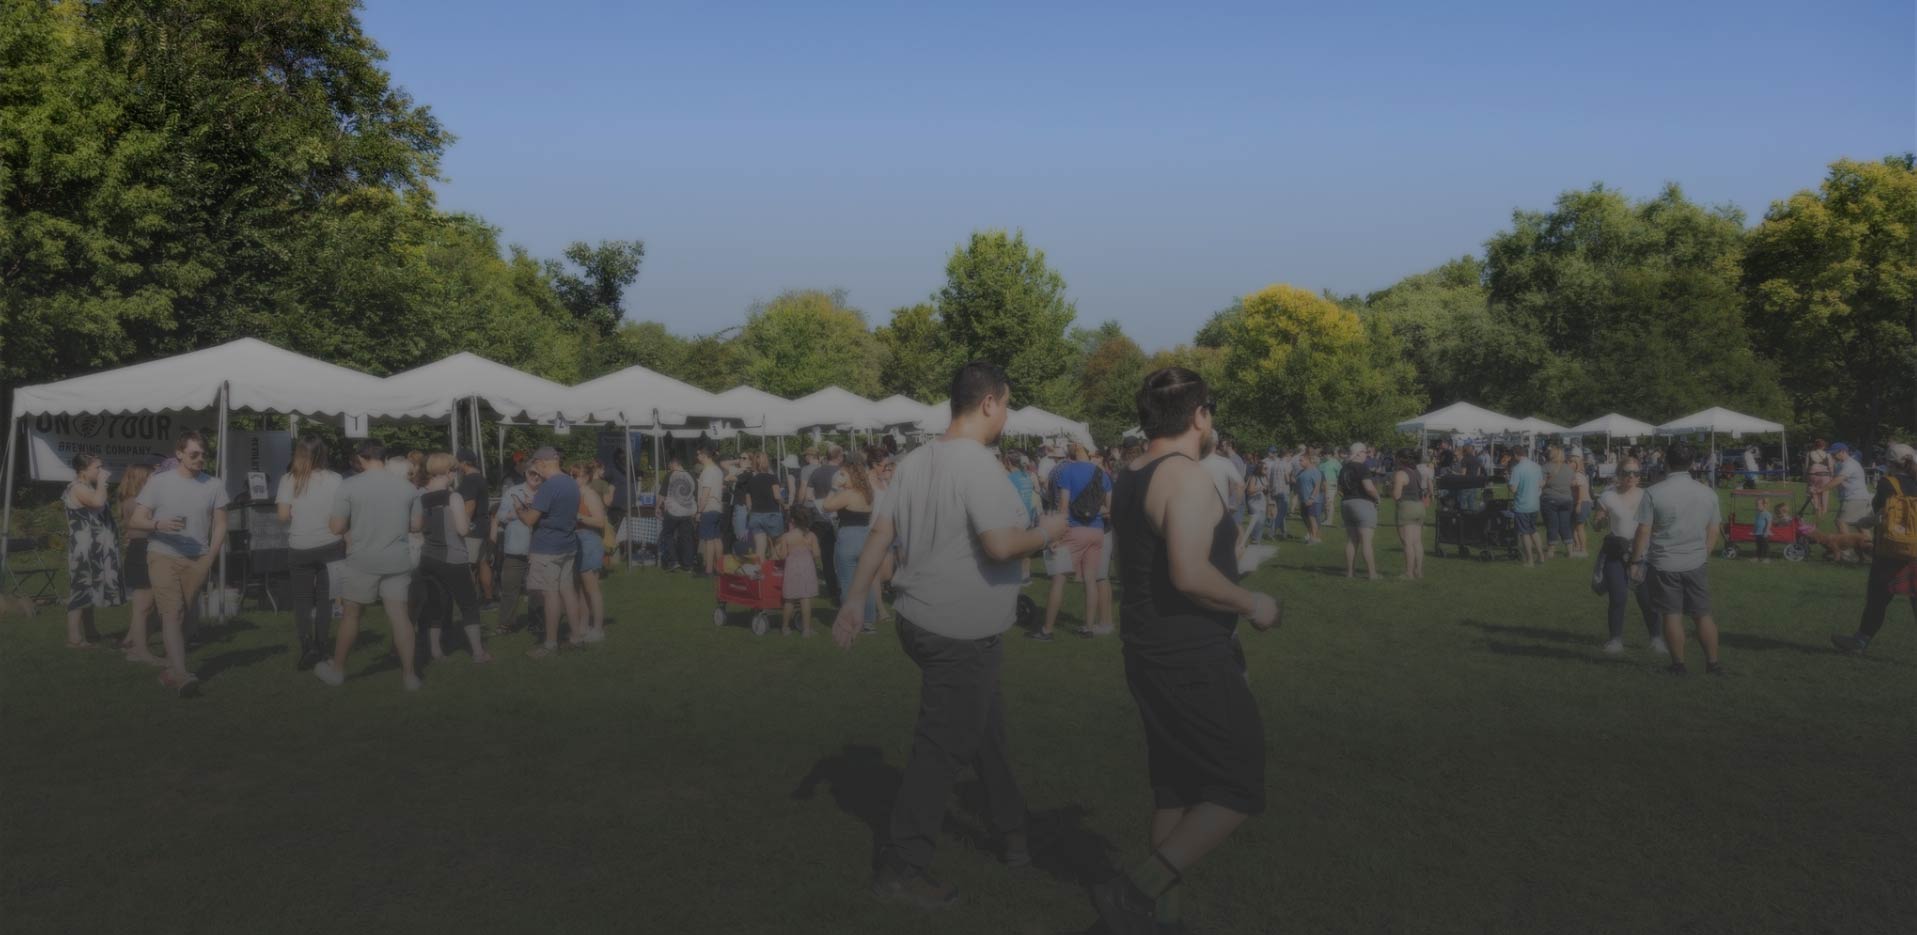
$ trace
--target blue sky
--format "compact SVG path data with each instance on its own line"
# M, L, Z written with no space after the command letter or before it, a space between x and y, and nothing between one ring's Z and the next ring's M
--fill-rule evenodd
M1754 224L1771 201L1816 184L1835 157L1874 158L1917 148L1917 17L1911 2L1412 3L1290 4L527 3L486 0L368 0L362 17L397 80L460 137L444 159L443 207L479 214L538 255L554 256L571 240L643 238L649 252L627 316L699 334L742 322L747 305L791 287L843 288L874 324L938 288L947 256L974 228L1022 228L1066 279L1084 325L1115 318L1149 350L1187 340L1210 312L1269 282L1363 293L1470 251L1507 224L1513 208L1545 209L1560 191L1600 181L1640 198L1675 180L1696 200L1741 206Z

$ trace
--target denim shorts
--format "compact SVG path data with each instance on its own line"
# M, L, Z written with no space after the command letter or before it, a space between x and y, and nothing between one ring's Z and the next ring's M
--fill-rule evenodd
M775 539L784 533L784 519L782 514L774 512L766 513L752 513L747 516L747 530L749 534L763 533L770 539Z
M605 549L603 540L599 531L581 528L577 533L579 544L578 561L575 571L580 573L601 571L604 566Z
M721 513L717 511L709 511L699 514L698 537L701 542L722 539L721 518Z
M1539 516L1539 512L1513 512L1515 530L1520 536L1536 533Z

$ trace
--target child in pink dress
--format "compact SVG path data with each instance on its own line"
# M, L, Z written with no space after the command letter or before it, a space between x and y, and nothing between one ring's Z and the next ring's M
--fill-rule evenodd
M787 511L786 532L777 539L774 554L784 562L783 596L784 600L781 621L781 635L791 635L790 623L795 609L800 613L802 636L812 637L811 614L812 599L819 594L818 564L821 553L817 538L811 531L810 509L802 505L795 505Z

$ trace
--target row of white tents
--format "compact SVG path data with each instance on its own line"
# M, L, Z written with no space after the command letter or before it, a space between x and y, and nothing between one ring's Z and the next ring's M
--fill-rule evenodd
M1521 419L1503 415L1467 402L1458 402L1397 424L1398 431L1421 436L1460 436L1485 439L1508 438L1585 438L1602 435L1609 446L1611 439L1668 436L1705 436L1714 452L1718 435L1739 439L1746 435L1778 434L1785 464L1789 465L1787 436L1782 424L1716 406L1656 425L1615 413L1604 415L1575 426L1563 427L1534 416Z

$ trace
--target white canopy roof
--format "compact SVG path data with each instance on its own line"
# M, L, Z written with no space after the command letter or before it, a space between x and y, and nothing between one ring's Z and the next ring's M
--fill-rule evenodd
M744 420L750 416L742 408L721 399L714 394L640 366L635 365L572 387L575 405L583 409L591 420L623 423L635 427L683 426L695 420L710 419Z
M1422 432L1476 435L1494 435L1525 431L1524 422L1466 402L1457 402L1397 424L1398 431L1410 433Z
M1720 407L1713 407L1672 420L1656 427L1656 434L1671 435L1695 433L1762 433L1783 432L1785 427L1778 423L1739 413Z
M717 394L717 399L739 412L744 425L752 429L775 434L789 434L789 425L799 417L792 401L746 385L741 385Z
M932 407L899 394L895 394L873 404L873 410L884 426L891 427L917 428L932 415Z
M363 415L381 418L441 418L451 413L451 397L445 392L397 392L379 377L310 358L252 338L242 338L221 345L61 381L22 388L14 394L13 415L198 411L217 407L221 384L228 385L230 409L263 413L315 415Z
M1094 444L1088 427L1083 423L1060 416L1035 406L1015 410L1008 417L1005 432L1012 434L1033 435L1051 438L1064 437L1089 447Z
M1600 434L1625 437L1647 436L1655 434L1656 428L1650 424L1615 413L1611 413L1585 422L1566 430L1566 434L1575 435L1585 435Z
M568 421L589 421L591 413L578 401L572 388L516 369L469 352L462 352L386 378L386 386L401 394L444 395L456 400L478 396L501 416L543 422L561 419Z
M1536 434L1560 434L1568 431L1565 427L1534 416L1530 416L1518 421L1518 431Z
M826 387L791 402L793 421L786 427L792 432L810 429L876 431L886 426L872 401L834 385Z

